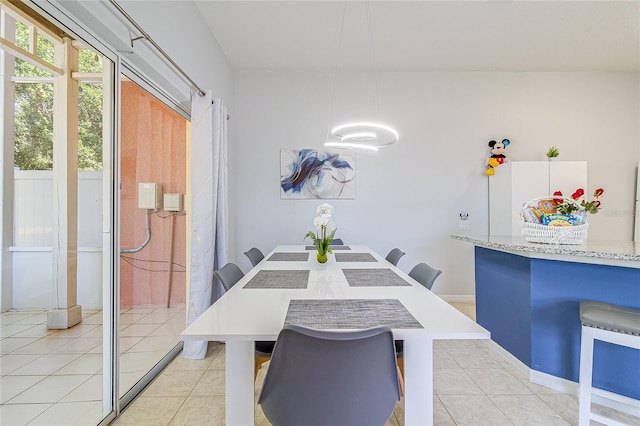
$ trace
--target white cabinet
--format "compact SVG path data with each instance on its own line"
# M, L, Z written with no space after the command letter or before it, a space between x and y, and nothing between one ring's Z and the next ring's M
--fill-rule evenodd
M531 162L509 162L499 166L495 170L495 175L489 177L489 234L497 236L521 235L520 214L523 204L534 198L551 195L556 191L561 191L568 198L578 188L583 188L587 195L587 163L583 161L533 161Z

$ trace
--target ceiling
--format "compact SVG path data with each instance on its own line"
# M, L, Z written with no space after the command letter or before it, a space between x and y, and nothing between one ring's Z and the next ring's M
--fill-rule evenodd
M194 1L236 71L255 70L291 71L344 70L371 70L372 57L378 71L640 71L640 1L406 1L395 0L379 1L252 1ZM370 33L368 29L367 6L370 11ZM373 55L369 54L369 40L373 48Z

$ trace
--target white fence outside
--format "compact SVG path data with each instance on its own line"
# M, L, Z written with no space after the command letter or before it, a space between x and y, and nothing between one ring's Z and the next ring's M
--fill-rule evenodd
M52 221L54 209L53 190L53 175L51 171L19 171L15 172L14 185L14 247L51 247L53 242L53 234ZM102 242L102 171L95 172L79 172L78 183L78 247L86 247L101 248Z
M14 246L10 248L13 259L13 296L12 309L50 309L56 307L52 259L54 202L53 197L53 175L51 171L22 171L16 170L14 176ZM79 172L78 191L78 304L86 308L102 308L102 172Z

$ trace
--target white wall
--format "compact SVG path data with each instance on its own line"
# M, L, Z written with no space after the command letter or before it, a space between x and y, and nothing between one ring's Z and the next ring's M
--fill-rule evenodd
M469 234L487 234L488 215L487 177L483 173L491 139L508 138L513 142L506 154L512 161L543 160L545 151L553 144L561 149L560 160L588 160L589 188L605 187L602 212L590 218L589 238L625 240L632 239L635 171L640 154L639 74L621 73L378 73L380 116L399 130L400 142L377 153L357 153L356 200L334 200L338 236L348 243L366 244L382 254L396 246L408 253L397 266L406 271L423 260L444 271L433 290L442 295L473 295L473 247L451 239L449 235L464 232L458 230L458 213L464 211L470 212L471 228ZM236 74L234 123L236 131L229 144L231 211L236 247L231 257L246 271L250 263L241 253L254 245L266 252L281 243L299 244L307 231L313 229L312 220L319 200L280 200L279 189L279 151L283 148L321 148L328 126L339 121L327 117L362 118L357 111L370 110L369 74L340 76L335 104L331 107L332 73L254 73ZM360 91L349 94L350 87L358 87Z

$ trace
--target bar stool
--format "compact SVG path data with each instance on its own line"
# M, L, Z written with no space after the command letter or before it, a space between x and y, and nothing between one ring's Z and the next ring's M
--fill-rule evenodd
M590 419L606 424L621 424L613 420L591 412L592 382L593 356L594 340L600 340L631 348L640 349L640 309L635 309L594 301L580 301L581 343L579 381L579 426L586 426L590 425Z

